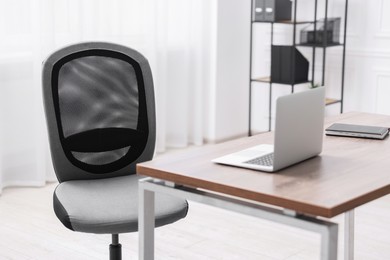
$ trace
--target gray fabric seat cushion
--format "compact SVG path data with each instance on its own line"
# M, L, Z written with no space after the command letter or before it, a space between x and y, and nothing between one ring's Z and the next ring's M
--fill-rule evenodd
M142 177L135 175L125 176L112 178L92 180L79 180L63 182L58 185L54 193L54 209L57 216L66 227L75 231L103 234L115 234L138 231L138 180ZM160 226L174 222L186 216L188 209L187 201L182 199L156 193L155 200L155 208L156 226Z

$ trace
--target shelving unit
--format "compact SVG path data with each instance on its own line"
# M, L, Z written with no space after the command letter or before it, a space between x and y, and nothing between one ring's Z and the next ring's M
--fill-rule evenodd
M252 135L252 87L255 82L260 83L269 84L269 98L268 119L269 131L271 131L272 97L272 87L273 83L271 80L271 76L253 78L252 74L253 52L253 36L254 24L259 23L266 23L271 25L271 38L270 42L271 46L274 46L274 24L278 24L293 25L293 32L292 47L305 47L312 48L312 52L311 69L312 71L310 80L301 82L296 82L293 84L284 84L286 85L290 85L291 89L291 93L294 93L294 86L299 84L308 83L315 84L315 68L316 48L323 48L322 71L321 85L325 86L325 75L326 53L326 48L340 46L343 48L342 55L342 67L341 76L340 99L326 98L326 105L336 104L340 103L340 113L344 112L343 111L344 87L345 57L346 36L347 22L348 0L345 0L345 7L344 22L343 39L342 43L327 43L325 37L322 44L311 44L297 43L296 41L297 25L308 24L314 24L314 42L316 42L317 28L318 16L317 18L318 0L315 0L314 5L314 21L297 21L297 12L298 0L293 0L293 20L286 20L269 22L267 21L254 21L253 9L255 0L252 0L251 7L251 17L250 40L250 75L249 98L249 119L248 136ZM327 32L328 20L328 0L325 0L324 28L324 32ZM295 57L294 55L291 63L293 74L295 69ZM272 57L271 59L271 68L272 66Z

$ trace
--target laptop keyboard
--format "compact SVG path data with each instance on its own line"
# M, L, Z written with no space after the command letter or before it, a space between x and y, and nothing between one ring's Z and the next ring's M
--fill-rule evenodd
M245 162L245 163L250 164L260 165L267 166L273 166L273 162L274 154L272 153L259 157L255 158Z

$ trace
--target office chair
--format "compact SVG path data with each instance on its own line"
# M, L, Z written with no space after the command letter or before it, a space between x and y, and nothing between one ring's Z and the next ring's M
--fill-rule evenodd
M151 71L147 60L135 50L115 44L99 42L90 42L69 46L52 53L44 63L42 78L44 104L53 164L59 183L54 192L53 201L55 214L65 227L74 231L101 234L112 234L112 242L110 246L110 260L121 259L121 247L118 234L138 231L138 181L141 177L136 175L135 165L140 162L151 160L154 152L156 132L154 91ZM164 195L156 195L155 219L157 227L172 223L186 216L188 209L187 201Z

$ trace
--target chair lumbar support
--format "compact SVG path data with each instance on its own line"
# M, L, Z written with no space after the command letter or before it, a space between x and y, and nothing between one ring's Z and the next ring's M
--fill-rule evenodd
M112 244L110 244L109 248L110 256L110 260L121 260L122 258L121 245L119 242L119 235L117 234L112 234Z

